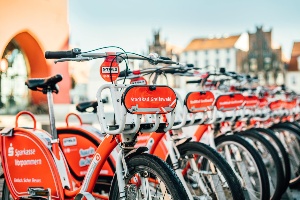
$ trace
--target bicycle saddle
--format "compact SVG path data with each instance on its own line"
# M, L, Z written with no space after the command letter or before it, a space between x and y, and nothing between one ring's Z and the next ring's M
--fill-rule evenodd
M53 92L58 93L59 89L57 85L55 85L63 79L63 78L61 74L58 74L53 76L44 78L34 78L28 79L25 83L25 85L27 85L29 89L34 90L45 92L46 92L47 89L49 89Z
M87 112L87 109L92 108L93 108L93 112L96 113L97 109L98 103L97 101L89 101L87 102L82 102L77 104L76 106L76 110L80 112Z

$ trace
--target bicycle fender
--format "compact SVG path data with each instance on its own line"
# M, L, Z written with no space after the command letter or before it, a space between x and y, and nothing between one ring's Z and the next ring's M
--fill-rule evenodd
M125 155L125 158L130 158L136 155L139 155L149 150L148 149L147 147L139 147L137 148L136 148L132 150Z
M185 137L187 138L183 138L175 141L175 145L178 146L186 143L191 141L192 139L192 137Z

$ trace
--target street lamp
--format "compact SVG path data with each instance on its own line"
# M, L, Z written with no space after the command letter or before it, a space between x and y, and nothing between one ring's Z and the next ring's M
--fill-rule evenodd
M3 108L4 105L2 101L2 89L1 91L2 85L1 87L2 79L2 73L6 72L6 71L8 67L8 61L4 58L2 58L0 62L0 108Z

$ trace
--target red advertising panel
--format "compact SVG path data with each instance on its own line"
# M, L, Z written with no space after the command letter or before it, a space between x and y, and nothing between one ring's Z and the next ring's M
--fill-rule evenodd
M269 104L267 99L265 98L260 98L259 101L259 106L260 108L264 108L265 107L269 105L267 104Z
M245 103L244 106L246 108L255 108L257 107L259 102L258 97L254 96L250 95L252 96L244 96L245 100L244 98Z
M157 86L151 85L143 86L134 85L127 87L123 95L122 100L128 112L132 114L165 114L171 112L176 106L177 98L175 93L170 87L166 86Z
M189 112L193 113L200 112L204 112L213 108L213 106L215 98L213 93L209 91L202 91L198 92L191 92L187 94L185 101L185 103Z
M244 96L242 94L238 93L234 93L230 94L227 94L221 95L216 99L216 103L215 104L218 110L223 111L235 110L240 108L244 103Z
M63 193L60 179L54 163L53 158L49 150L44 143L50 142L50 138L46 136L41 139L29 132L25 132L16 131L13 136L6 137L2 137L1 141L2 149L3 170L7 179L7 183L14 198L25 196L28 196L28 191L27 193L29 187L42 187L46 189L49 188L51 189L51 199L63 199Z
M269 108L272 110L277 110L282 108L284 103L282 102L284 101L279 100L275 100L277 101L272 102L269 104Z
M71 171L72 171L77 179L84 178L85 175L95 153L97 148L101 141L99 140L97 141L97 145L92 141L91 137L87 133L83 132L78 128L78 131L65 131L63 129L59 129L59 135L58 133L59 138L60 146L63 152ZM106 176L113 176L114 173L111 168L108 162L105 163L100 173ZM60 132L64 131L64 134ZM71 132L76 132L72 134Z
M291 109L295 107L296 107L297 103L297 101L295 98L294 100L288 101L285 102L284 108L287 109Z

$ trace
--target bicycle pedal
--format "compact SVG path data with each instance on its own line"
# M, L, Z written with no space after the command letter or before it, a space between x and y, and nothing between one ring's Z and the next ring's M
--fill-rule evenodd
M129 184L131 185L126 185L125 189L127 198L125 199L128 200L135 200L137 196L137 186L133 184Z
M28 198L35 199L40 199L44 200L42 199L48 200L51 194L50 189L45 189L41 187L29 187L28 190L28 194L29 194Z

